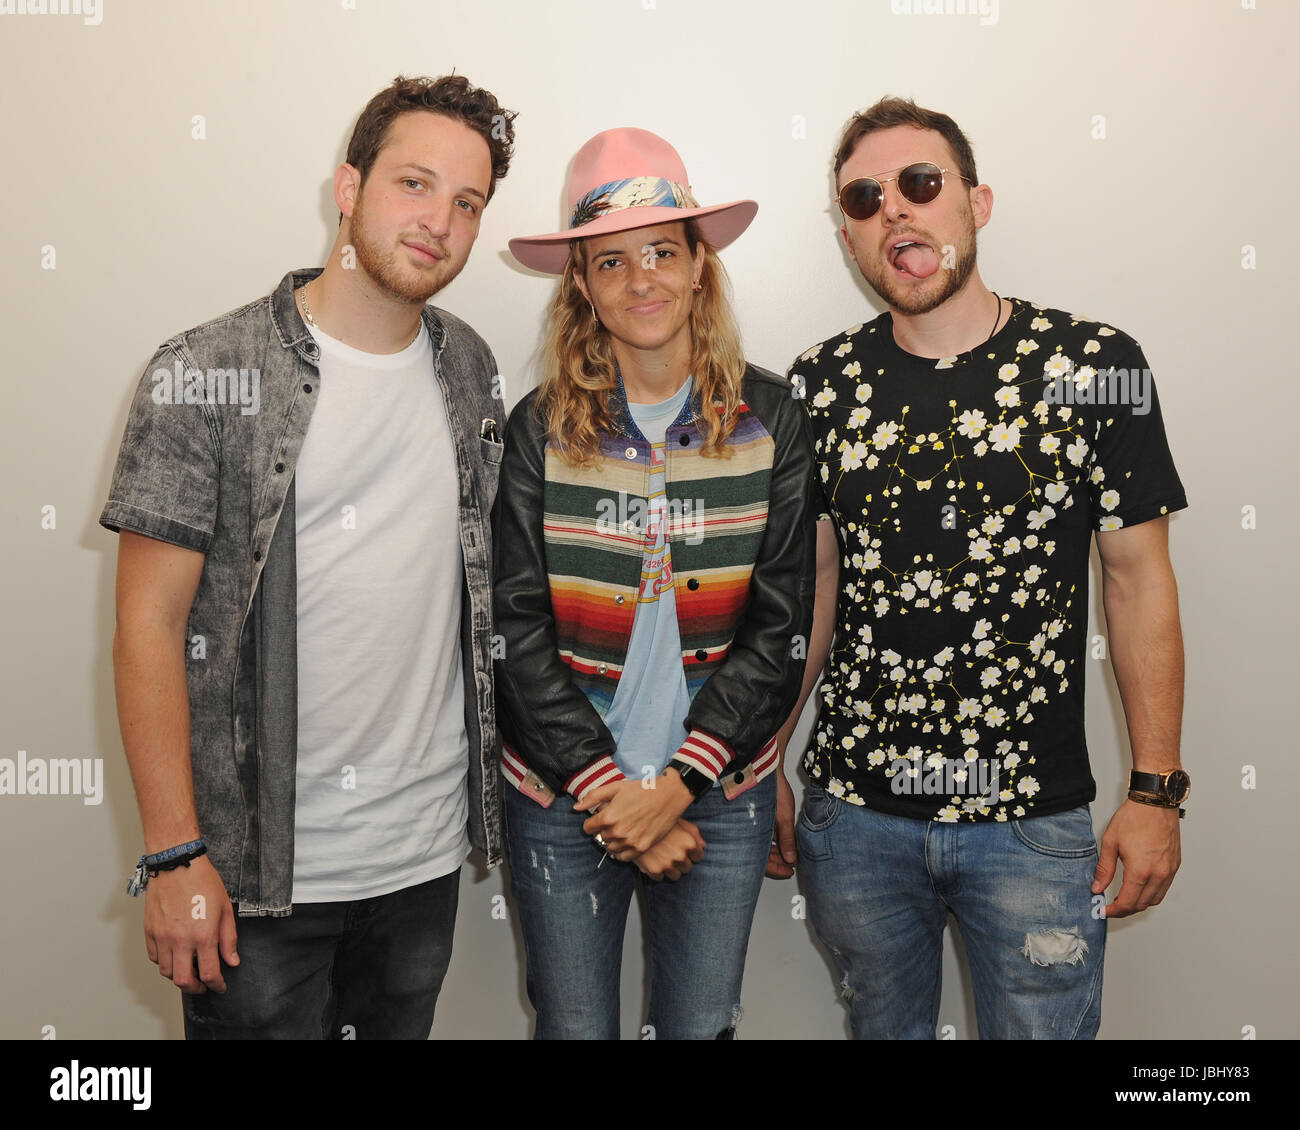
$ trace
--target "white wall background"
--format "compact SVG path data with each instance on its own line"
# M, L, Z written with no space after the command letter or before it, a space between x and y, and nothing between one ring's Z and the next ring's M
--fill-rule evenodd
M881 309L841 252L829 208L831 151L846 117L888 92L952 114L969 135L997 206L980 238L981 272L992 289L1107 320L1138 337L1157 375L1172 448L1192 506L1172 523L1188 657L1184 757L1195 783L1183 837L1184 868L1163 906L1110 927L1102 1037L1296 1037L1294 785L1297 617L1295 516L1297 164L1293 146L1300 8L1277 0L1001 0L995 22L964 14L894 14L889 0L601 0L430 5L413 0L105 0L98 26L73 15L0 14L0 112L5 160L0 246L3 367L0 626L0 757L102 757L108 785L98 807L74 797L0 796L0 1037L177 1037L182 1031L178 995L143 954L141 904L122 893L141 835L116 723L110 662L116 537L97 527L133 385L156 345L172 334L269 291L288 269L321 262L336 228L329 181L363 103L397 74L462 72L519 111L516 162L490 205L469 267L436 301L470 321L496 350L512 403L528 390L549 283L516 267L505 240L558 227L564 174L575 150L596 130L634 124L666 135L681 151L701 200L759 199L758 220L725 256L750 359L781 371L800 350ZM828 960L790 908L796 884L767 883L758 910L745 981L743 1037L842 1037L847 1029ZM433 1036L522 1038L530 1033L517 925L490 917L505 876L466 869L455 951ZM1122 795L1129 762L1109 664L1094 660L1087 699L1100 829ZM948 943L941 1021L963 1038L975 1035L969 983ZM624 953L624 1032L642 1024L644 953L635 909ZM206 118L206 140L191 138L193 115ZM42 529L42 507L55 506L56 528ZM1258 788L1243 789L1243 767L1255 767Z

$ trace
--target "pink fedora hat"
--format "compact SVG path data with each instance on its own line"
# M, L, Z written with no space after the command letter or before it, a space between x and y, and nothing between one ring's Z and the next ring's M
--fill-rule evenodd
M670 144L650 131L627 127L600 132L588 141L575 157L567 188L569 219L567 231L511 239L508 246L516 259L529 268L553 274L562 274L568 255L570 240L688 219L697 219L706 240L717 250L730 244L747 228L757 212L758 204L750 199L701 208L693 200L684 163Z

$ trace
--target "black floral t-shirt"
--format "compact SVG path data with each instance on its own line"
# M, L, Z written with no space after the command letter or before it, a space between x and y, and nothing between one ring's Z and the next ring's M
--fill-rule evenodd
M1137 342L1110 326L1013 298L1013 313L1003 329L972 353L936 360L907 354L894 343L889 313L811 348L788 371L811 417L822 489L843 550L836 635L815 730L804 764L811 779L838 797L888 813L949 822L1016 819L1065 811L1095 798L1084 732L1084 677L1091 533L1135 525L1187 506L1171 457L1149 368Z

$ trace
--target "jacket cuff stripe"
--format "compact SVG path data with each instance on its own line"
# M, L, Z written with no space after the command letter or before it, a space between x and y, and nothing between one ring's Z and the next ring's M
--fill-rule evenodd
M627 779L610 755L606 755L572 776L565 784L565 790L580 801L584 795L593 789L616 781Z
M529 770L528 766L520 759L512 748L503 742L501 762L503 771L517 787L520 787Z
M731 748L719 739L695 728L690 733L686 740L673 756L673 760L680 760L703 772L712 780L716 781L726 766L735 756Z

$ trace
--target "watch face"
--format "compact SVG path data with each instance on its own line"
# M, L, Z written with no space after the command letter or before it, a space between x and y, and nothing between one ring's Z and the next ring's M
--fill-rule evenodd
M1184 770L1174 770L1167 775L1166 782L1166 792L1171 802L1175 804L1181 804L1186 798L1190 791L1190 777Z

